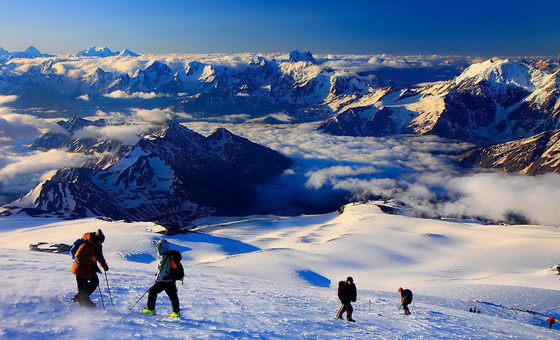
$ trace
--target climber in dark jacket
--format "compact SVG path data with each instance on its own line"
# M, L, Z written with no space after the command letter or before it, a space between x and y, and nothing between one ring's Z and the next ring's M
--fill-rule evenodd
M342 315L346 312L346 317L347 321L352 322L356 322L352 318L353 306L352 308L351 302L355 302L357 297L357 291L352 277L348 277L346 281L340 281L338 289L338 296L342 304L336 316L338 318L343 319Z
M401 303L405 315L411 314L410 309L409 311L408 305L412 302L413 296L411 290L400 287L397 291L401 293Z

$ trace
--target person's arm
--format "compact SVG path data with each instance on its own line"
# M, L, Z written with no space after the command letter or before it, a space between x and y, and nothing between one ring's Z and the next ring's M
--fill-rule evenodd
M109 269L109 268L103 254L102 247L100 244L99 246L95 247L96 259L100 264L105 271L108 271Z

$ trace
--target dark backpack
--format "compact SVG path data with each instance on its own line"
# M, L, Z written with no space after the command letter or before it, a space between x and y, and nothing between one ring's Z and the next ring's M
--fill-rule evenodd
M180 280L182 281L184 277L184 270L183 266L181 262L182 258L182 256L180 252L176 250L170 250L168 254L171 260L170 278L173 280Z
M81 245L85 243L85 240L82 238L75 240L74 242L70 249L70 256L73 258L71 259L75 259L75 254Z
M407 303L411 303L413 299L413 293L409 289L405 289L403 292L404 294L405 300Z

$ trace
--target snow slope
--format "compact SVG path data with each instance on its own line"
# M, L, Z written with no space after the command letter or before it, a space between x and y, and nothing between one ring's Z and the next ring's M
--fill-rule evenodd
M167 237L157 233L162 228L152 223L109 222L93 219L67 221L54 219L13 216L0 218L0 334L2 338L41 339L46 337L91 339L158 338L226 339L366 339L425 338L493 339L502 338L538 339L560 339L559 327L548 330L545 321L550 314L560 319L560 282L552 267L559 259L558 245L560 229L556 227L487 225L473 221L431 220L384 214L374 203L346 205L343 213L293 217L270 216L216 217L197 220L197 233ZM101 286L107 311L81 309L68 301L75 292L75 279L69 271L71 260L68 255L27 251L28 245L34 242L71 243L83 233L101 228L107 237L103 248L111 270L107 274L115 307L111 309L103 276ZM165 317L171 310L166 295L159 295L157 316L145 316L139 312L145 304L145 296L132 310L128 310L153 282L156 267L154 245L159 238L167 238L174 249L182 251L186 271L185 285L179 287L183 319L175 320ZM336 296L337 282L353 275L358 289L358 301L354 304L356 325L333 319L339 305ZM399 286L410 288L416 294L411 316L398 314ZM468 313L471 306L481 310L480 314ZM91 297L100 305L98 292Z

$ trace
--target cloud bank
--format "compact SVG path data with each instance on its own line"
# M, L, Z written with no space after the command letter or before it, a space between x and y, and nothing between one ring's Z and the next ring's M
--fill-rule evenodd
M34 139L40 136L42 133L55 125L42 119L29 115L13 113L11 109L4 107L0 107L0 143L6 143L10 144L17 140Z
M234 133L283 153L294 161L293 166L274 181L258 188L259 199L253 213L303 214L333 211L346 202L369 199L397 200L411 215L428 217L475 218L499 221L517 220L549 225L560 225L560 210L556 208L560 198L560 175L554 174L533 177L522 175L476 170L468 171L457 166L456 159L445 154L459 154L473 146L465 143L458 143L431 136L404 136L380 138L336 136L323 134L315 130L316 123L293 125L240 124L211 122L188 122L186 126L207 136L218 127L225 127ZM30 116L14 114L5 108L0 110L0 127L4 126L2 138L6 142L0 145L0 196L15 198L29 190L45 173L66 166L75 166L87 160L89 156L68 153L60 150L21 152L21 146L16 147L15 138L33 138L52 123ZM112 138L128 144L136 143L142 130L158 122L177 117L176 113L160 109L150 110L134 109L130 114L98 112L97 117L130 124L121 126L89 127L76 132L73 138L90 137Z
M14 154L7 150L2 150L3 155L3 159L0 165L0 194L7 201L1 202L4 204L17 198L31 189L44 178L45 174L67 166L76 166L94 157L75 153L71 153L61 150L51 150L44 152L37 151L24 154Z
M257 124L233 125L224 124L226 128L253 141L270 147L292 158L295 162L293 167L273 183L261 187L260 207L263 211L276 209L288 214L306 213L309 208L319 211L333 211L341 204L347 201L377 198L399 201L412 215L427 217L475 218L497 221L510 221L512 216L520 215L531 223L550 225L560 225L560 210L556 207L560 199L560 174L550 174L535 177L482 170L467 171L457 166L455 158L442 153L458 154L470 148L470 144L453 142L431 136L410 136L377 138L371 137L352 137L325 135L314 130L315 124L305 124L297 126L270 126ZM187 123L190 128L207 135L218 126L213 123Z
M107 94L102 95L104 96L104 97L116 99L151 99L156 98L164 96L163 95L157 94L154 92L148 92L150 93L142 92L136 92L128 93L124 91L120 90L117 90Z
M19 97L15 95L0 95L0 105L4 105L6 103L12 102L16 100Z

